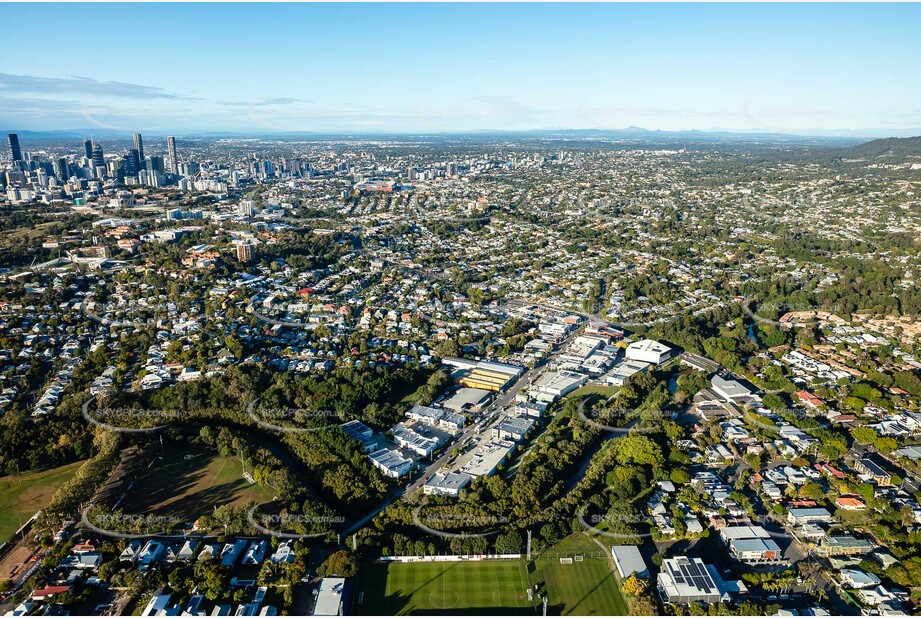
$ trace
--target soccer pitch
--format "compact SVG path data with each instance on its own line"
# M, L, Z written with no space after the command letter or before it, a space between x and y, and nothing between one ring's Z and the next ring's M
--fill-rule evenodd
M601 549L584 534L575 534L564 539L545 552L537 556L532 579L548 595L549 613L555 615L600 616L618 616L629 615L625 602L620 591L619 583L606 553L599 554ZM582 556L582 560L565 563L561 563L560 558Z
M526 561L522 560L490 560L469 562L443 562L371 564L363 566L359 577L357 602L353 609L355 615L464 614L514 614L533 615L534 604L527 599L528 578Z

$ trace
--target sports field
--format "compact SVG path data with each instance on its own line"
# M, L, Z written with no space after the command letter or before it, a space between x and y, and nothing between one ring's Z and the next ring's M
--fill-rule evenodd
M491 560L472 562L460 562L368 564L362 567L359 577L357 602L353 609L355 615L469 614L534 615L534 604L528 601L526 590L528 586L527 566L525 560Z
M168 449L139 478L123 503L124 510L132 514L153 514L166 517L173 517L190 522L205 514L210 514L215 507L227 504L239 505L251 500L261 504L272 500L274 493L270 488L248 483L242 476L242 464L237 457L221 457L214 451L195 447Z
M605 551L583 534L575 534L566 538L537 556L534 562L535 569L531 576L533 583L537 584L541 593L546 593L548 597L548 614L589 616L602 615L629 615L613 567ZM572 563L561 564L560 557L573 559ZM576 556L582 556L582 561L576 561Z
M38 511L46 507L55 491L62 485L73 477L82 462L72 464L44 471L24 474L20 476L9 476L0 478L0 542L5 541L20 528L20 520L23 524Z

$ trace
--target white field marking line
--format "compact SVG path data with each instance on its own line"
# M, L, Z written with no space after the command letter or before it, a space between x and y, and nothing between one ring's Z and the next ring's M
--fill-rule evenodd
M226 464L226 458L222 463L220 468L218 470L214 475L208 487L209 490L213 486L221 472Z

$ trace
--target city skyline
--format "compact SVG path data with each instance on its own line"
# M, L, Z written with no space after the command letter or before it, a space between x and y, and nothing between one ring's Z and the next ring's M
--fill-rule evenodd
M725 130L769 133L909 136L921 123L919 80L911 79L921 47L913 33L920 9L910 5L574 5L229 5L6 5L0 5L11 48L34 47L26 65L12 53L0 62L0 128L19 131L96 130L160 135L205 132L441 133L488 130L597 129ZM138 43L159 69L145 72L135 57L107 53L125 46L139 23L156 35ZM35 24L42 23L42 45L34 48ZM105 63L86 63L86 57L106 57ZM82 32L80 49L74 54L75 35ZM42 21L52 6L56 19Z

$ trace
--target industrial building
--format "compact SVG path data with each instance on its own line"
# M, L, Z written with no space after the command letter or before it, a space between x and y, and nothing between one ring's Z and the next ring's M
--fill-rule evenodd
M461 490L467 486L471 482L473 478L470 474L463 472L450 472L446 474L440 473L436 473L423 485L423 492L428 495L440 495L452 497L458 497Z
M455 374L456 381L464 386L496 392L502 391L524 372L524 368L517 365L487 361L473 361L453 357L442 359L443 364L459 369Z
M557 372L548 372L541 376L534 384L531 389L529 394L532 399L544 402L552 402L570 393L586 383L587 376L572 372L566 371L561 371Z
M672 357L673 349L662 343L649 339L645 339L640 341L631 343L627 346L625 357L629 360L640 361L657 365Z
M388 449L384 448L369 454L373 465L379 469L386 476L393 478L398 478L403 476L411 471L414 464L412 460L404 457L398 449Z

